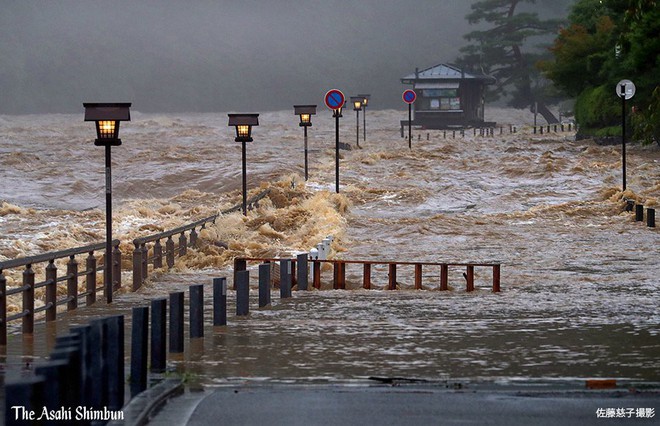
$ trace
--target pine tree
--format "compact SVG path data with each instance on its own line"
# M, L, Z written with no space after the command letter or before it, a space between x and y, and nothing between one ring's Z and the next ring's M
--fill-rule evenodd
M538 111L551 123L558 121L545 105L548 98L544 82L535 66L536 62L542 57L543 52L531 45L545 36L556 33L561 23L558 19L540 19L538 13L524 10L523 3L535 3L535 0L484 0L475 2L471 7L473 11L465 17L471 25L486 23L490 25L488 29L469 32L464 37L472 43L461 50L464 55L457 61L463 66L481 71L496 78L499 83L488 93L491 100L507 95L509 105L518 108L533 107L534 103L538 103ZM547 4L555 9L565 7L567 1L558 1L546 0Z

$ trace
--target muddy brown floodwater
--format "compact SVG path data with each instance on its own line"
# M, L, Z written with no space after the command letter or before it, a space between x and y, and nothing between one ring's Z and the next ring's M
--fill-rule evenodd
M648 228L623 210L623 196L657 207L660 196L660 152L657 146L629 146L627 193L620 193L620 147L595 145L592 140L575 141L573 133L535 135L526 127L511 135L507 124L521 125L532 120L523 111L491 109L487 118L505 126L503 135L456 137L437 131L416 131L411 150L399 134L400 111L368 111L368 136L362 149L341 153L341 195L334 194L334 128L329 112L320 110L310 131L310 181L303 181L302 132L290 111L264 113L248 147L248 172L251 194L268 187L272 195L244 219L239 213L221 218L215 228L204 231L202 249L179 259L173 272L156 272L138 293L120 293L111 307L103 304L61 315L56 328L61 333L69 325L128 309L192 284L205 284L209 302L212 277L230 276L234 256L281 256L307 250L329 234L334 236L332 257L346 259L445 262L502 262L502 293L490 293L490 271L476 271L477 292L466 294L461 269L450 269L451 291L439 292L439 270L424 270L424 291L413 291L412 272L402 268L398 275L400 291L361 290L360 270L347 270L348 291L329 291L332 272L324 273L324 291L296 292L290 300L280 300L274 291L272 308L256 310L256 270L252 268L252 310L248 320L229 315L229 327L214 329L208 325L204 339L187 343L185 355L173 364L198 384L210 386L239 381L306 382L344 382L382 375L432 380L569 381L598 377L648 383L660 383L660 267L657 228ZM0 260L103 240L102 159L91 143L93 130L78 116L52 115L24 117L0 116L0 168L2 172L0 219ZM179 226L239 202L240 151L222 114L153 115L136 113L122 129L123 145L113 151L116 202L115 225L128 266L133 238ZM13 335L5 357L7 375L19 374L27 355L42 358L52 343L52 333L39 326L31 342ZM353 119L342 120L342 140L354 141ZM374 271L374 288L386 287L386 270ZM228 242L226 251L212 242ZM20 310L16 300L9 309ZM10 283L18 277L8 272Z

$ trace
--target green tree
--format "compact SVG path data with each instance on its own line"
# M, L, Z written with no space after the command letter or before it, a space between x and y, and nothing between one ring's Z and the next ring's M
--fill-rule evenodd
M660 122L658 118L660 103L659 75L660 71L660 40L657 36L660 31L660 10L656 0L577 0L569 16L569 26L561 30L550 50L553 55L553 60L541 62L539 66L547 77L566 94L576 98L576 118L584 134L599 135L620 135L621 112L614 89L617 82L624 78L632 80L637 88L636 95L630 103L633 111L631 125L635 137L645 141L660 140Z
M562 20L556 19L541 19L537 13L524 8L525 3L535 3L535 0L481 0L471 5L472 11L465 17L470 24L487 24L489 28L470 32L464 36L471 44L461 49L463 55L457 62L466 67L479 70L496 78L498 83L489 93L489 99L496 99L502 96L508 96L508 104L516 108L526 108L538 103L540 113L550 122L558 121L546 106L546 102L551 100L544 81L535 65L544 52L535 46L544 36L556 33ZM566 5L566 1L547 1L543 2L558 8Z

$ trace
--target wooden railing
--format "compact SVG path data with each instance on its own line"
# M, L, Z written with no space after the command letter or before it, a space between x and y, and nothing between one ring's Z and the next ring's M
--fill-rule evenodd
M465 268L464 278L467 292L475 291L475 267L492 268L492 292L500 292L500 283L501 263L450 263L428 262L408 262L345 260L341 259L327 260L309 259L312 264L313 288L321 289L321 264L326 263L333 265L333 277L332 284L334 289L346 289L346 265L362 265L362 289L372 289L372 268L377 265L386 265L388 269L388 274L387 290L397 290L397 274L398 266L411 266L415 269L413 275L414 289L423 290L423 268L430 267L439 267L440 271L439 290L449 290L449 267ZM295 269L296 259L262 258L236 258L234 264L234 271L235 277L238 271L246 270L248 262L279 262L283 260L290 260L292 264L291 276L296 277Z
M0 346L7 345L7 331L9 322L22 319L22 334L33 334L36 313L45 312L45 322L55 321L57 314L57 307L66 304L68 311L76 309L81 298L85 298L86 306L95 303L97 292L104 289L102 281L97 283L97 274L105 270L105 262L99 266L95 252L105 250L105 242L91 245L0 262ZM240 211L241 204L219 213L169 231L133 240L135 247L133 254L133 291L137 290L148 276L149 261L156 268L163 267L163 258L169 268L173 267L175 257L185 255L188 247L196 246L199 230L204 229L207 224L215 222L219 215ZM120 240L113 240L113 292L121 288L121 253L119 249ZM7 288L7 279L3 272L7 270L24 267L21 285ZM8 297L17 294L22 294L22 304L20 312L8 316ZM45 267L45 280L35 283L36 274L32 265L47 263ZM248 204L251 209L270 192L266 190L250 198ZM35 289L44 288L43 306L35 308ZM66 275L58 276L57 259L69 259L66 265ZM88 253L85 262L85 271L79 271L79 262L76 257ZM66 297L58 298L58 284L66 282ZM85 292L78 293L78 282L83 276L85 280ZM153 243L152 255L149 256L147 244ZM173 241L174 235L179 235L178 244ZM161 240L166 240L164 252Z
M57 319L57 306L67 304L67 311L76 309L80 298L84 297L87 305L95 304L97 291L104 289L97 282L97 274L105 269L105 262L100 267L95 252L105 249L105 242L92 245L0 262L0 345L7 345L7 326L9 322L22 319L22 333L33 334L35 315L40 312L45 312L45 320L49 322ZM119 249L120 240L113 240L113 292L121 287L121 253ZM8 269L25 267L22 273L22 285L7 289L7 279L3 272ZM7 315L8 296L22 293L22 311L12 315ZM45 267L45 281L35 282L35 272L32 265L47 263ZM45 288L43 306L35 308L35 289ZM66 265L66 274L58 277L58 269L55 263L56 259L69 259ZM66 297L58 299L57 294L58 284L66 282ZM85 271L79 271L79 263L75 256L88 253L85 259ZM78 294L78 284L81 277L85 277L86 291Z
M175 258L186 255L188 247L196 247L198 236L208 223L214 223L219 216L239 211L242 205L237 205L220 213L210 216L189 224L164 232L135 239L133 243L135 247L133 253L133 279L132 290L135 291L139 289L148 277L150 264L155 270L165 267L172 268L175 263ZM265 190L247 200L248 209L252 209L257 203L268 195L269 190ZM176 244L173 238L178 235ZM161 241L165 240L164 245Z

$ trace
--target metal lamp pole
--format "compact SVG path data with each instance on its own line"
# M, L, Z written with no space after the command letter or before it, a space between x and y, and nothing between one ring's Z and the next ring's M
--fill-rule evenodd
M294 114L299 115L300 119L299 127L300 126L304 128L304 159L305 181L309 180L308 179L308 136L307 127L312 126L311 116L316 114L316 105L294 105Z
M247 214L247 186L246 163L246 141L242 141L242 212L245 217Z
M357 109L356 110L356 143L358 148L361 148L359 144L359 111L361 110Z
M244 216L247 216L247 185L246 162L246 142L252 142L251 131L253 126L259 126L258 118L259 114L228 114L229 120L228 125L236 127L236 135L235 142L242 142L242 212Z
M106 222L106 249L104 265L104 291L107 303L111 303L113 296L113 275L114 259L112 243L112 196L111 173L111 146L120 146L122 142L119 138L119 126L121 121L130 121L130 110L131 103L84 103L85 113L84 121L95 121L96 125L97 139L93 142L97 146L105 146L105 152Z

